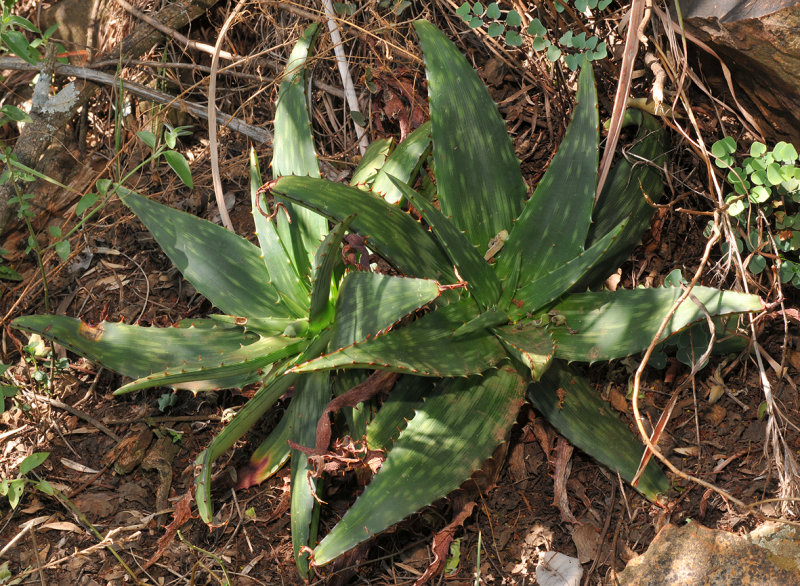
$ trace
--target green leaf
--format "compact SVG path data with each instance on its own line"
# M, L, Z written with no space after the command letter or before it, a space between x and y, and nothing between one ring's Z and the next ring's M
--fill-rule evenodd
M474 302L467 298L445 307L441 307L404 327L361 340L348 347L339 349L293 368L292 372L311 372L345 367L354 368L372 368L428 376L464 376L481 372L493 367L505 358L505 351L495 336L484 330L469 335L454 337L455 330L471 317L477 316L477 308Z
M197 503L199 515L204 522L210 523L213 517L213 509L210 496L212 469L213 463L229 448L254 426L263 415L291 386L300 380L299 376L285 373L287 364L275 368L262 387L244 406L224 428L223 430L197 458L195 464L201 468L195 479L195 499ZM327 345L330 336L324 333L311 341L303 353L296 360L304 361L320 354Z
M308 110L306 95L306 65L318 28L318 24L311 24L296 43L288 61L280 87L275 116L272 168L274 178L291 175L320 177ZM296 273L308 279L315 250L328 231L327 221L318 214L304 208L299 208L288 202L282 202L291 218L291 225L283 212L276 215L277 231L295 267Z
M156 372L124 385L115 391L116 396L155 386L172 386L177 389L186 389L194 392L230 388L239 388L263 378L263 371L273 364L288 357L297 355L308 343L305 339L278 337L262 339L236 350L221 352L209 347L208 355L194 360L188 360L177 366L166 369L162 372Z
M297 415L289 415L298 409L293 400L278 424L252 454L247 465L237 471L237 482L236 489L241 490L261 484L265 480L273 475L283 466L290 456L290 449L288 445L290 427L289 424Z
M500 282L491 267L462 232L431 203L400 181L395 179L395 185L417 210L430 228L462 277L467 283L467 289L483 309L493 306L498 300L502 292Z
M494 328L493 331L515 359L526 366L530 371L532 380L538 380L550 365L554 355L555 343L549 331L531 320L515 324Z
M324 565L361 542L456 489L489 457L496 446L504 440L521 404L525 386L524 379L510 368L488 372L486 376L444 381L438 390L428 397L395 443L381 469L356 502L313 552L314 563ZM479 413L479 417L469 415Z
M265 215L266 202L258 192L262 184L257 157L254 149L250 150L250 183L251 203L256 232L260 247L262 259L265 264L271 283L276 289L281 299L286 303L288 311L297 317L307 317L309 301L309 283L299 275L290 255L279 236L275 226Z
M436 281L392 276L379 273L359 272L350 272L344 279L337 298L334 327L330 347L336 349L344 347L389 329L402 319L434 300L440 295L439 287Z
M598 392L591 388L585 379L575 371L557 361L545 374L541 382L528 386L527 396L536 409L571 443L608 467L614 472L619 472L623 479L629 482L633 479L644 451L645 446L614 413L610 405L601 399ZM650 461L636 487L644 496L652 500L670 488L669 482L655 461Z
M27 482L26 478L18 478L9 482L8 483L8 490L7 495L12 511L18 505L24 491L24 488Z
M333 317L333 307L331 301L331 281L335 266L343 264L339 248L345 233L355 216L351 215L343 221L336 224L317 249L312 272L312 286L309 311L309 327L313 335L328 326Z
M554 307L554 312L565 320L565 325L551 329L556 341L556 356L562 359L591 362L624 357L647 348L664 318L672 305L682 293L682 288L659 288L582 293L571 295ZM697 286L692 289L692 293L712 316L761 310L763 306L761 299L757 296ZM687 299L675 312L662 336L660 341L677 332L696 321L704 319L705 314L691 299Z
M367 428L366 439L370 449L389 450L398 436L412 418L425 397L429 395L434 387L435 379L406 375L399 379L378 412L370 422Z
M25 112L19 108L11 104L7 104L0 107L0 112L13 121L20 122L30 122L31 120L30 116Z
M576 287L587 288L603 280L621 265L630 255L632 250L641 240L641 236L649 226L654 210L645 197L657 204L662 198L664 186L659 170L664 163L668 146L666 134L658 121L651 116L644 114L634 145L628 150L634 159L623 158L613 167L598 200L587 241L587 247L595 244L623 221L629 219L621 234L616 238L603 258L603 262L595 267ZM648 165L636 161L649 161Z
M153 150L155 150L157 142L157 138L153 132L147 131L140 131L136 133L137 137L149 147Z
M750 152L750 156L756 158L760 157L766 153L767 149L766 145L755 140L751 145Z
M544 36L547 34L547 30L538 18L534 18L529 24L527 30L528 34L534 36Z
M584 277L608 252L612 244L628 223L625 219L617 228L607 234L585 252L554 270L522 287L517 290L514 297L521 306L511 306L510 312L512 318L519 318L529 312L535 312L558 298L570 289Z
M548 43L548 47L546 53L546 57L549 61L554 62L558 60L561 56L561 50L556 46Z
M182 154L173 150L165 150L163 155L168 164L175 172L181 180L188 188L193 189L193 182L191 172L188 163Z
M478 76L455 46L428 21L415 21L415 26L426 62L432 128L434 165L441 209L480 251L485 251L491 239L502 230L510 230L514 220L519 214L527 191L514 151L503 121L492 98Z
M350 185L356 187L370 188L378 172L384 164L391 148L393 140L390 138L377 139L371 143L362 157L350 180Z
M515 47L520 47L522 44L522 38L518 31L508 29L505 34L505 41L508 46Z
M494 19L499 19L501 16L501 12L497 3L498 2L491 2L486 8L486 17Z
M62 261L66 261L70 258L71 247L69 241L65 240L61 240L55 243L54 247L57 254Z
M563 141L549 167L510 233L498 262L498 273L503 280L509 275L515 256L521 254L523 259L535 259L535 262L523 262L518 283L524 286L558 266L571 260L583 251L589 229L597 181L598 151L598 126L597 98L591 65L586 61L579 77L578 102Z
M90 208L95 205L95 204L99 198L99 194L93 192L83 195L76 206L75 213L78 217L82 215Z
M247 333L240 327L218 327L210 320L197 320L181 323L181 327L162 328L137 326L103 321L98 326L91 326L73 318L55 315L20 316L11 323L14 327L39 334L55 341L82 356L87 356L112 370L133 378L140 378L165 369L179 367L185 362L194 361L203 356L210 357L214 352L221 353L235 352L256 342L259 338L255 334Z
M270 283L269 275L257 247L220 226L145 198L120 186L119 191L122 201L134 212L150 231L166 254L188 281L213 304L230 315L288 317L293 314Z
M394 204L400 202L402 195L391 179L392 176L410 185L425 157L429 152L431 144L431 122L426 122L406 137L391 153L383 166L378 172L371 190L380 195L389 203Z
M272 192L280 196L315 210L335 221L341 221L356 210L357 214L351 225L352 229L366 239L370 248L392 263L405 275L436 279L442 282L452 282L453 276L452 266L446 256L421 224L397 207L389 204L378 196L344 185L306 177L283 177L272 186Z
M460 17L465 21L469 21L471 17L470 14L470 6L469 2L463 2L456 10L456 14Z
M506 18L506 24L509 26L519 26L523 23L520 15L517 11L512 9L507 13Z
M498 37L502 35L505 30L505 26L501 23L497 22L492 22L487 29L487 33L489 37Z
M229 448L248 431L252 428L263 415L299 378L292 375L282 375L281 371L278 376L274 376L245 405L212 441L207 448L196 457L195 465L200 466L200 470L195 479L195 497L200 517L205 523L211 523L213 516L213 508L210 495L212 468L213 463Z
M20 464L19 471L20 475L25 475L43 463L47 459L50 454L49 452L36 452L26 457Z
M40 56L38 52L31 47L25 36L22 32L15 30L6 30L0 34L0 39L9 49L13 53L28 63L36 65L39 62Z
M715 158L715 164L721 168L727 168L733 165L733 159L732 155L736 153L737 147L736 140L729 136L714 143L711 150L712 154Z
M312 476L307 455L297 450L291 450L291 529L294 558L301 577L307 578L309 571L307 553L301 553L301 548L316 545L316 528L312 526L315 508L319 508L317 492L321 490L322 482ZM296 389L292 403L298 403L297 409L292 411L292 418L289 423L291 440L299 445L313 448L316 444L316 433L317 423L331 397L330 376L326 373L315 373L302 378Z

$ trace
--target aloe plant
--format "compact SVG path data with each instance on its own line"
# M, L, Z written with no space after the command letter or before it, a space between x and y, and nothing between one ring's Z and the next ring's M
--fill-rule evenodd
M308 577L310 564L324 565L349 549L460 486L506 437L526 396L571 441L631 481L643 449L640 441L614 416L568 362L609 360L645 349L681 289L665 288L614 292L586 291L623 261L646 227L652 213L640 190L657 200L663 188L652 168L619 163L596 207L598 116L591 66L583 64L574 119L545 176L530 199L502 119L483 84L452 43L426 20L414 23L425 55L432 118L394 149L383 140L367 151L349 186L321 180L314 152L303 80L315 26L305 32L291 55L279 93L275 123L274 179L262 187L255 155L252 160L251 195L259 247L217 226L120 189L120 197L142 220L183 275L223 313L161 329L108 323L92 326L61 316L31 316L15 319L14 326L43 334L133 379L116 393L163 385L194 390L260 384L257 392L197 459L196 498L201 518L213 521L210 486L213 463L292 387L295 391L283 419L240 475L240 488L260 482L291 458L293 546L299 572ZM324 486L305 454L327 448L322 433L334 394L355 440L387 453L381 469L336 526L317 544L317 519ZM376 369L403 374L375 415L365 404L355 409L342 393ZM761 309L759 297L696 287L693 294L713 316ZM664 153L664 133L652 119L644 117L634 153L652 160ZM651 499L670 487L661 470L651 462L636 488ZM419 168L432 148L435 202L413 190ZM665 337L705 318L702 308L684 304L669 323ZM390 263L402 277L364 270L367 247ZM423 217L424 225L405 210L410 205ZM343 255L362 268L344 267Z

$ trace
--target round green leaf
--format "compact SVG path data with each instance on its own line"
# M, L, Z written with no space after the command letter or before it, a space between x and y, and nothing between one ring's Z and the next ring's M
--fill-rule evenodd
M756 275L762 272L766 267L766 259L762 256L756 255L751 258L747 268L750 272Z
M509 46L518 47L522 45L522 37L517 31L511 30L506 31L505 40Z
M60 240L55 245L55 250L61 260L65 261L69 259L71 249L69 241L65 240Z
M529 24L527 30L528 34L535 36L543 36L547 34L547 30L538 18L534 18Z
M512 9L507 13L506 18L506 24L509 26L520 26L522 22L521 16L517 11Z
M81 198L76 206L75 214L79 216L82 215L98 201L99 195L93 192L86 194Z
M491 37L498 37L502 35L506 27L502 23L494 22L489 25L487 33Z
M749 198L751 202L756 203L762 203L770 199L770 191L761 185L757 185L752 188Z
M488 18L497 19L501 17L501 12L497 3L493 2L488 5L486 11L486 15Z
M471 29L475 29L480 27L483 23L482 19L480 17L474 16L469 22L469 26Z
M556 46L551 44L548 48L546 54L547 59L552 62L556 61L560 58L561 54L561 50Z
M767 148L765 144L756 141L751 144L750 152L750 156L756 158L760 157L766 152Z
M456 14L460 17L465 21L470 21L470 6L468 2L465 2L461 5L460 5L456 11Z

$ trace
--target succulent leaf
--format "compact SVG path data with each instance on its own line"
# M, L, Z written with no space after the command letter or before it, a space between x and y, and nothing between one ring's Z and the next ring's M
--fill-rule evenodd
M158 386L166 386L195 391L210 390L243 386L259 379L264 375L264 370L271 365L290 356L295 356L307 345L307 341L301 338L281 337L261 338L253 343L231 351L220 352L208 346L206 356L185 361L162 371L154 373L124 385L115 391L116 396L147 388Z
M316 528L313 523L315 509L319 508L317 492L322 490L322 481L313 476L307 455L297 450L291 451L291 530L294 558L300 575L305 579L308 575L308 555L300 549L315 545L316 537ZM289 435L292 441L301 446L315 447L316 443L316 431L317 423L331 397L330 375L326 373L313 373L302 378L297 385L292 403L298 402L297 408L292 410Z
M573 259L583 251L589 229L597 181L598 151L598 122L597 99L591 63L585 62L580 74L576 108L564 138L548 168L509 234L503 251L498 260L498 273L503 280L510 274L515 256L520 253L523 259L531 259L535 262L523 262L517 286L524 286L555 268Z
M94 360L111 370L133 378L138 378L209 355L214 351L225 353L239 351L258 341L259 337L237 326L230 327L218 326L212 321L202 319L183 322L180 327L164 328L138 326L104 321L94 327L77 319L59 315L21 316L13 321L14 327L37 333L62 345L71 351Z
M645 113L640 113L642 121L635 142L628 150L629 156L620 160L611 170L595 209L587 241L587 247L593 245L627 217L628 222L621 234L615 239L602 261L592 269L578 286L586 288L600 282L620 266L629 256L633 248L641 242L642 235L649 227L653 214L653 208L648 200L658 204L665 189L660 169L667 157L668 137L659 121Z
M387 203L380 197L348 186L308 177L282 177L271 188L272 192L279 196L315 210L334 221L341 221L356 210L358 214L351 224L351 228L367 240L367 246L396 266L401 272L409 276L435 279L443 283L454 282L452 266L444 253L422 225L398 207Z
M370 368L429 376L465 376L482 372L493 367L505 358L505 351L495 336L483 329L468 335L454 337L453 332L471 316L477 314L474 301L467 298L458 303L442 307L399 329L369 337L305 363L300 363L291 370L298 373L341 368ZM470 307L474 312L465 314Z
M451 218L456 227L464 232L473 245L484 251L492 238L503 230L511 230L512 222L519 216L527 190L504 122L486 87L461 53L449 39L430 22L418 19L414 24L424 56L428 83L433 142L433 153L439 200L443 214Z
M267 437L256 449L252 454L247 465L238 470L236 489L241 490L258 485L276 473L286 462L290 456L290 449L288 444L289 436L289 421L294 418L289 414L298 408L292 406L293 400L284 415Z
M257 236L262 254L262 259L266 265L271 282L285 301L292 314L297 317L306 317L308 313L309 295L307 280L300 277L290 255L284 247L274 224L265 216L267 207L262 201L263 197L258 191L263 183L259 169L257 156L254 149L250 150L250 188L252 212Z
M373 141L366 150L354 172L350 180L350 185L354 187L358 187L365 190L370 190L379 171L384 165L393 143L393 139L389 138L384 138Z
M396 187L420 213L455 266L462 277L467 283L467 289L483 309L490 307L496 304L502 293L501 285L493 270L484 258L457 227L428 201L398 179L390 176Z
M320 174L315 150L306 94L306 63L315 39L318 27L316 23L308 27L295 45L285 68L276 106L274 130L274 143L272 165L273 178L291 175L308 176L318 178ZM296 207L292 202L282 201L291 220L291 224L285 214L280 213L275 216L277 232L294 265L296 272L304 279L308 278L314 253L328 231L327 221L322 216L302 207Z
M213 223L145 198L120 186L118 192L122 201L130 208L145 225L173 263L190 283L215 306L227 314L244 316L294 317L293 313L270 282L270 276L262 258L260 249L244 239Z
M540 381L528 387L527 396L536 409L565 437L573 444L614 471L619 472L623 479L629 482L633 479L644 450L644 444L636 438L628 427L614 414L610 405L602 399L586 380L573 369L567 367L560 361L555 361ZM656 463L650 462L636 488L651 501L670 488L670 483Z
M350 273L344 278L338 294L333 332L330 347L334 349L341 348L388 330L399 321L439 297L440 293L438 284L434 280L398 277L377 273L359 271Z
M459 487L490 456L495 447L504 441L521 405L526 385L525 380L511 368L489 371L485 376L442 381L439 389L427 397L394 445L381 469L356 502L334 528L314 550L313 559L316 564L323 565L360 543Z
M627 224L627 218L621 224L607 234L587 250L554 270L530 282L518 290L513 296L519 305L512 305L509 312L513 318L518 318L530 312L535 312L559 298L583 278L591 268L601 261L615 240Z
M652 340L664 317L683 291L677 287L592 292L571 295L556 305L550 313L552 322L563 322L551 329L556 342L556 356L565 360L590 362L620 358L646 349ZM712 316L761 310L764 304L758 296L697 286L692 289L692 293ZM662 340L684 328L694 322L705 319L705 313L688 298L676 311L663 335Z
M355 216L351 215L342 222L337 223L319 246L315 254L312 276L312 286L309 313L309 326L312 334L319 332L331 322L333 317L333 308L331 302L331 281L334 270L337 264L342 264L342 260L338 250L346 231Z
M394 442L423 401L434 389L435 379L424 377L405 375L398 380L391 392L367 427L366 439L369 449L390 450Z
M426 122L406 137L391 153L384 164L378 172L372 187L372 192L382 196L385 201L392 204L400 203L402 194L395 185L391 178L393 177L408 185L411 184L424 158L430 150L431 142L431 122Z
M555 343L551 334L546 328L529 320L516 324L511 324L501 327L494 328L493 331L504 345L511 355L519 362L525 365L530 371L532 380L538 380L548 368L554 356Z

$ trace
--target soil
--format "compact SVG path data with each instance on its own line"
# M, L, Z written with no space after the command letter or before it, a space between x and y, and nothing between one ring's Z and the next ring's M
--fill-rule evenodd
M179 274L138 221L115 199L70 239L73 253L67 262L45 253L46 290L34 256L24 252L28 234L23 222L13 222L2 237L8 263L23 276L18 283L2 281L3 363L11 365L7 377L21 387L0 417L0 478L15 479L20 461L30 453L48 451L51 456L29 477L44 479L72 503L28 486L17 508L0 501L0 550L16 539L0 557L0 585L6 570L26 583L87 585L134 583L122 562L145 584L298 584L290 537L288 470L246 491L233 491L233 475L280 418L282 404L273 410L221 461L214 485L215 520L208 528L187 505L193 491L194 458L222 428L225 415L245 403L253 390L171 394L150 390L114 397L122 378L56 347L66 367L54 370L20 352L27 338L7 325L13 317L50 310L95 324L103 319L163 327L213 310ZM776 502L747 512L710 490L671 474L676 489L658 503L650 503L610 472L577 450L570 455L553 429L528 406L523 407L505 450L484 470L488 479L476 494L474 511L456 532L460 561L433 583L473 584L477 572L485 584L532 584L540 552L557 551L581 560L586 584L606 583L632 558L643 552L661 527L691 518L705 525L741 533L753 528L763 516L792 512ZM407 22L416 17L429 17L453 38L483 76L508 124L528 185L535 185L560 142L572 103L575 75L534 53L527 55L479 32L470 32L455 14L456 2L414 3L399 15L373 1L346 18L360 27L345 28L358 88L368 74L378 90L359 96L372 113L370 137L400 136L426 118L424 72ZM767 433L762 373L748 354L714 358L680 394L660 447L674 465L748 503L791 493L776 474L776 453ZM612 286L658 285L673 268L693 275L703 254L707 217L684 211L707 212L713 208L699 159L676 137L668 199L681 204L659 209L643 244L619 272ZM432 539L458 512L458 497L434 504L362 546L313 583L411 584L433 563ZM149 127L143 101L119 131L123 147L115 157L114 93L104 88L90 106L87 139L81 144L79 120L60 138L61 152L47 170L83 194L97 179L132 170L144 155L133 133ZM314 73L313 130L326 175L342 179L356 164L356 141L344 110L329 37L321 36ZM193 135L180 144L192 167L195 189L189 191L165 165L145 168L129 180L129 188L214 221L215 209L208 152L207 123L172 111L164 114L176 124L193 123ZM280 67L314 6L250 3L246 20L231 27L224 48L246 56L268 49ZM219 75L219 106L253 125L270 126L275 96L275 67L260 60L236 70L263 79ZM219 146L223 188L232 201L232 220L238 234L253 234L248 187L248 139L222 128ZM768 365L765 374L778 404L790 420L797 419L797 394L792 378L800 364L782 320L775 316L758 324L758 339L764 353L785 366L783 379ZM50 226L73 226L76 193L37 184L32 225L40 244L48 244ZM624 360L586 370L595 386L634 429L627 394L638 360ZM653 425L689 369L673 360L665 370L646 368L640 404L645 418ZM354 475L332 478L321 531L328 531L363 486ZM164 65L167 90L202 104L206 86L185 89L208 75L200 70L173 70ZM144 61L210 65L210 55L172 43L155 48ZM183 33L213 44L230 8L220 4ZM617 60L597 64L602 110L611 110ZM692 89L700 129L712 136L718 121L706 97ZM8 71L4 83L9 100L22 103L31 75ZM733 287L737 276L712 267L701 277L704 284ZM125 69L127 77L155 85L158 69L141 65ZM556 494L553 475L560 457L569 459L565 494ZM769 302L778 298L773 283L749 275L750 284ZM781 425L788 451L800 448L799 434ZM109 23L129 31L129 15L111 13ZM271 159L270 145L254 145L262 162ZM123 34L110 28L99 33L114 40ZM716 403L708 399L722 384L724 392ZM790 309L797 292L783 291ZM567 521L566 505L578 523Z

